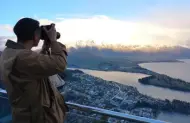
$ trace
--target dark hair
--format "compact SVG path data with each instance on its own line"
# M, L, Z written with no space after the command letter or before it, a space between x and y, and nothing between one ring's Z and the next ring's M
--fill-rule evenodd
M39 23L38 21L30 18L23 18L19 20L15 25L13 29L14 32L17 37L17 40L23 42L27 40L33 40L35 31L36 29L40 28Z

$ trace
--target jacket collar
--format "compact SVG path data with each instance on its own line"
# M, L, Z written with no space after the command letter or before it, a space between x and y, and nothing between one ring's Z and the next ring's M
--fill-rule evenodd
M25 49L23 45L19 43L17 43L11 40L7 40L6 44L4 45L7 46L8 48L17 49Z

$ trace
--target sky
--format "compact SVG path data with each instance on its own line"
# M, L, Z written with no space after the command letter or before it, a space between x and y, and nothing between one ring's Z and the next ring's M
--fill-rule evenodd
M39 21L41 25L46 24L55 23L57 31L61 32L61 38L58 40L65 44L71 46L75 45L78 41L82 40L86 43L90 40L94 40L95 43L99 45L104 44L110 44L117 45L115 44L130 45L152 45L156 46L161 45L180 45L190 47L190 0L52 0L0 0L0 49L4 47L4 43L8 38L16 40L15 36L12 30L13 27L18 20L24 17L30 17L35 19Z

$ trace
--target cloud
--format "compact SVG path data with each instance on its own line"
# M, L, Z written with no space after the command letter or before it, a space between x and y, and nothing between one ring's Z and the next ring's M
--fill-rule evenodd
M98 15L99 16L94 16L82 18L57 18L59 19L54 21L45 19L39 19L39 21L43 24L49 24L53 22L56 24L57 31L58 31L62 34L60 41L68 45L75 45L76 41L83 40L94 40L96 44L113 44L134 45L178 45L189 38L189 36L190 28L184 28L186 29L168 27L164 25L159 24L154 21L132 21L115 19L107 16L101 15L102 16Z
M180 2L180 4L175 4L177 5L172 4L166 5L168 6L163 6L157 5L150 8L146 15L137 19L142 22L150 23L153 25L159 26L161 28L166 28L172 30L176 33L173 33L171 37L168 33L165 33L165 37L166 36L170 37L174 44L187 46L190 47L190 25L190 20L189 11L190 11L189 7L189 3L185 2ZM168 41L170 40L165 40Z
M179 6L175 7L173 6L165 7L158 6L149 10L149 12L140 19L150 23L157 24L157 25L166 27L170 28L174 28L189 29L190 27L190 21L189 10L190 12L189 6Z
M11 25L6 24L4 25L0 25L0 28L3 29L7 30L8 31L12 32L12 28L13 29Z
M0 51L2 51L5 47L5 42L6 44L7 39L15 40L16 38L13 33L12 26L8 24L3 24L5 25L0 25Z
M0 36L8 36L13 35L13 27L12 26L8 24L3 24L5 25L0 25Z
M0 51L2 51L5 47L6 41L9 39L15 41L16 39L16 37L14 36L0 36Z
M188 6L184 6L179 8L172 6L161 6L157 5L147 9L146 15L138 16L137 18L128 20L126 19L116 19L108 16L102 15L92 15L94 16L75 14L77 15L57 14L53 20L50 20L46 18L35 17L40 21L41 25L46 24L55 23L57 31L61 32L61 39L58 40L69 46L75 45L77 41L83 40L85 41L94 40L97 45L106 44L111 44L134 45L181 45L190 47L190 21L189 10ZM5 32L0 34L5 34L7 35L11 33L11 26L7 25L3 25L3 29L0 25L0 33L2 29ZM40 41L40 46L36 48L38 48L43 44Z

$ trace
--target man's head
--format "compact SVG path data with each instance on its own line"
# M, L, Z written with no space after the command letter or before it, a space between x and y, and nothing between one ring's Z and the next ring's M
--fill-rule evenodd
M32 41L33 45L33 47L37 46L40 40L41 35L41 31L40 26L38 21L30 18L23 18L19 20L15 25L13 29L15 34L17 37L18 42L25 43L29 42L27 41Z

